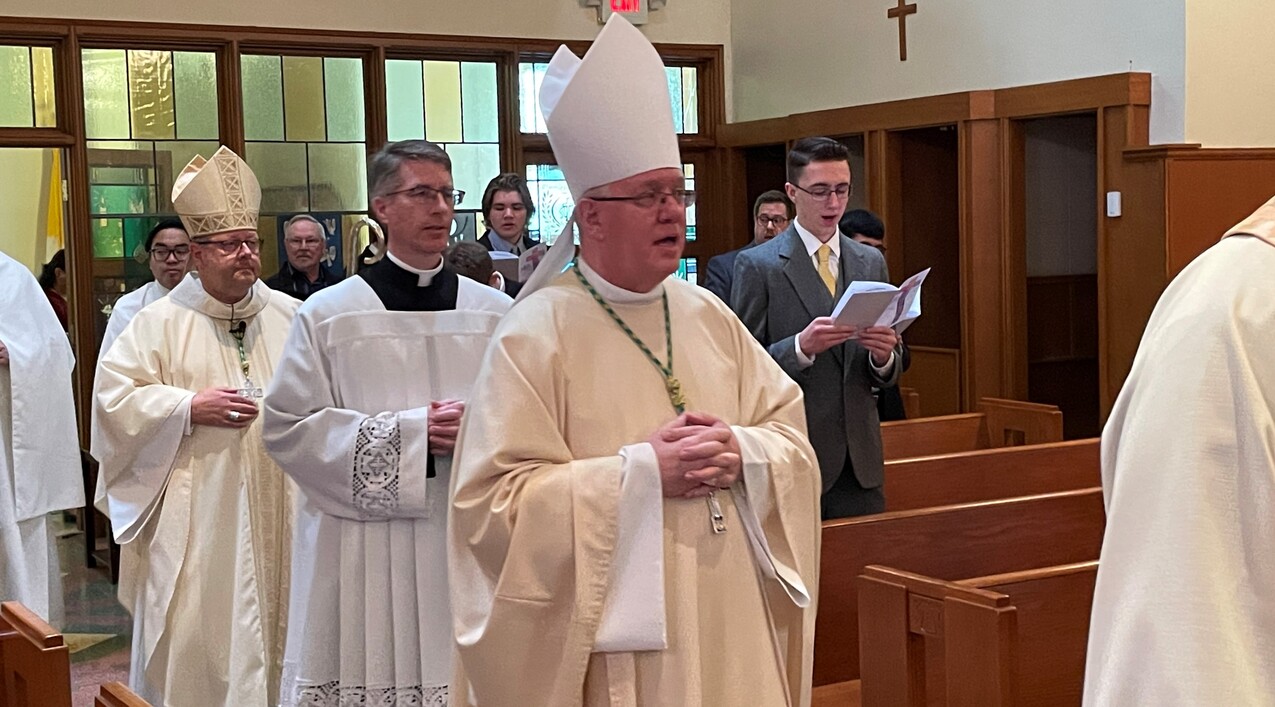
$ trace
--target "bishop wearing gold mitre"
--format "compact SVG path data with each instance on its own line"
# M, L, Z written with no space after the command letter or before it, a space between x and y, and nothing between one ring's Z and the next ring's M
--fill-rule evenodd
M258 411L299 302L261 283L257 223L261 192L252 170L235 154L223 146L208 161L198 156L176 178L171 198L192 240L193 272L165 297L140 311L102 360L95 387L96 437L113 530L122 550L119 597L134 617L130 674L131 687L154 705L269 707L277 704L286 623L294 494L291 483L264 452Z

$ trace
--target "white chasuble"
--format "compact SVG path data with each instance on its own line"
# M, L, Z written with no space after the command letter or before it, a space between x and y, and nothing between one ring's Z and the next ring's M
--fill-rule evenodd
M453 491L450 539L453 608L460 661L454 694L482 707L525 705L808 705L819 544L819 474L807 439L801 392L720 301L707 291L671 277L654 292L636 296L609 285L583 266L582 270L625 323L663 362L667 339L660 292L666 292L672 317L673 369L687 400L687 410L711 413L730 424L741 446L744 474L734 486L716 493L726 530L716 533L706 500L663 499L649 434L676 417L661 374L569 271L515 307L497 331L462 427Z
M1225 705L1229 707L1269 707L1275 703L1275 267L1274 208L1269 204L1263 234L1271 243L1244 234L1226 238L1189 264L1163 293L1148 323L1129 375L1113 407L1102 437L1102 472L1107 521L1094 596L1086 665L1084 704L1089 707Z
M100 362L95 388L96 425L94 447L99 453L113 530L122 547L120 599L133 614L134 628L130 681L133 689L155 705L275 707L285 634L295 490L262 447L260 417L244 430L191 424L191 401L197 392L210 387L244 387L238 344L230 332L231 322L246 321L243 346L255 387L269 383L298 302L257 282L243 301L230 306L208 296L196 275L188 275L170 295L140 311Z
M453 663L446 558L447 489L451 475L450 457L429 459L428 421L430 402L451 399L467 400L491 334L512 300L496 290L460 277L453 311L389 311L363 277L355 276L313 295L300 309L267 399L265 438L271 455L299 486L303 499L294 546L293 590L281 705L446 705ZM387 260L372 267L387 271L395 267Z
M55 540L46 514L84 505L80 456L72 389L73 353L65 333L33 275L23 265L0 252L0 342L8 349L9 365L0 364L0 601L16 600L55 626L61 626L63 601L61 576Z

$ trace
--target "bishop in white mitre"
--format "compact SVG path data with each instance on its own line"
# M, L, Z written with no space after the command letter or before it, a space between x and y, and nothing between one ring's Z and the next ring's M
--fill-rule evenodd
M575 201L582 252L565 273L561 266L575 255L570 231L563 233L497 330L463 422L453 483L450 540L455 637L461 662L452 695L461 704L501 707L521 705L809 705L820 523L818 467L808 440L801 392L714 294L673 277L683 253L687 207L695 195L686 191L661 61L648 41L620 16L611 19L582 60L562 47L551 61L540 97L552 147Z
M16 600L55 626L60 626L63 616L62 584L56 544L48 517L51 512L85 505L72 385L73 353L66 335L34 276L27 268L0 251L0 601Z
M1224 705L1228 707L1268 707L1275 703L1275 243L1275 202L1273 198L1186 267L1166 289L1150 318L1129 374L1102 433L1102 478L1107 519L1094 596L1085 674L1085 707Z
M260 189L250 167L224 146L207 161L197 156L176 179L171 198L191 237L194 268L168 296L142 309L101 360L95 387L97 449L114 533L122 548L120 598L135 620L129 682L133 689L155 705L275 707L286 627L294 492L291 484L268 456L262 444L258 408L263 389L270 381L298 302L261 283L257 223Z
M371 159L369 177L373 211L391 235L386 256L353 276L310 297L300 308L266 398L264 436L269 453L298 486L303 498L293 550L293 590L281 701L283 706L365 704L446 707L453 663L446 558L447 489L451 476L451 456L462 413L491 334L513 300L494 289L456 274L443 261L457 201L450 156L439 146L419 139L388 144Z

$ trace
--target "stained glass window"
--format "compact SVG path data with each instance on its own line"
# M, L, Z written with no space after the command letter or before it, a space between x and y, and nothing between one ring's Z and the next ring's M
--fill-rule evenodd
M52 48L0 45L0 127L56 127L55 93Z
M574 204L560 167L550 164L535 164L527 166L526 177L536 211L529 221L528 228L532 237L551 244L570 218ZM687 239L690 243L696 239L696 205L687 208ZM695 190L695 166L687 162L683 167L687 189ZM695 270L693 263L689 268L693 276Z
M388 138L392 141L408 139L425 139L439 144L452 156L454 187L467 193L458 215L469 213L476 224L475 229L481 228L481 197L489 181L500 173L497 72L495 62L391 59L386 61L386 89L388 117Z
M681 259L680 265L675 274L680 278L686 280L692 284L698 284L697 269L697 258L692 257Z
M343 240L357 218L367 212L367 163L362 60L357 58L265 55L243 55L241 61L246 160L258 177L263 192L259 230L263 245L261 253L263 276L272 275L281 265L282 226L293 214L309 213L325 225L328 241L325 263L340 273L344 265Z
M220 145L216 83L216 58L214 53L143 50L83 49L85 127L88 151L91 228L94 258L129 258L140 252L147 231L165 215L172 215L171 192L174 177L197 154L209 157Z
M695 67L665 66L675 129L679 134L693 134L699 132L698 71ZM548 64L543 62L520 62L519 67L519 86L520 130L524 133L545 133L544 118L540 108L538 97Z

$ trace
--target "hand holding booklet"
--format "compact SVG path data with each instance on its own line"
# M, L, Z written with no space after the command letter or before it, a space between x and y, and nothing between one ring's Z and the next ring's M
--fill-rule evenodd
M921 313L921 286L931 269L927 268L906 280L897 288L885 282L857 281L850 283L831 315L838 325L852 326L860 329L875 326L890 326L901 334Z

